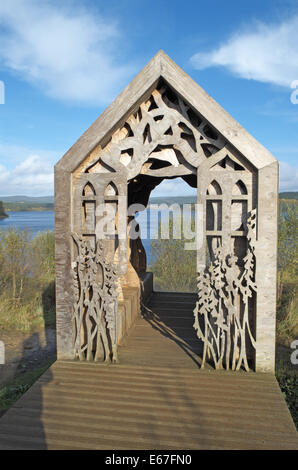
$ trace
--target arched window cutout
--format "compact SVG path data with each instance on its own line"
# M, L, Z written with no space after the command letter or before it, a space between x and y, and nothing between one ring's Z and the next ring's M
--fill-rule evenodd
M213 170L226 170L243 171L245 170L243 166L238 163L227 155L227 156L220 161L212 167L210 168Z
M232 194L235 195L246 195L248 194L247 189L244 183L240 180L234 185Z
M89 166L85 171L85 173L115 173L115 170L104 162L103 161L100 157L96 162Z
M87 182L83 189L82 195L85 196L95 196L96 194L95 190L93 186L89 181L88 184Z
M104 196L116 196L118 195L118 191L116 185L112 182L110 182L106 187L104 192Z
M221 195L222 193L221 187L217 181L213 180L209 185L207 191L207 195Z

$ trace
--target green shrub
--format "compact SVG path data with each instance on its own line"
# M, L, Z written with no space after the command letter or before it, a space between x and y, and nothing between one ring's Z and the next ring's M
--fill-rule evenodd
M155 260L148 269L153 272L155 290L169 291L192 292L196 291L196 250L185 250L185 243L193 242L195 240L188 240L183 237L180 239L173 238L173 219L169 219L169 239L157 240L151 241L152 254ZM194 230L194 223L192 223L192 230ZM158 230L161 231L161 223Z
M297 365L292 364L290 358L293 350L287 347L282 346L278 345L276 353L276 377L284 397L286 401L292 416L294 422L298 431L298 380Z
M32 255L31 261L32 265L32 271L34 275L40 278L47 279L53 279L55 275L55 246L54 233L50 231L39 233L31 242L30 250Z

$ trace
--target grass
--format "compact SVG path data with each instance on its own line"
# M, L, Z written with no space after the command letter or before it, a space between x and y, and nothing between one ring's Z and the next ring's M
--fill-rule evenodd
M291 354L293 350L284 346L278 345L276 355L276 377L293 419L298 431L298 366L291 363L290 358Z
M276 377L288 406L297 429L298 431L298 365L292 364L290 359L294 349L291 349L291 343L298 338L298 278L285 272L284 275L282 292L277 307L277 324L276 328L277 338L276 361Z
M54 281L44 282L38 282L31 280L30 284L27 285L25 291L25 297L19 302L11 299L4 293L0 298L0 330L14 330L26 333L37 331L41 328L46 327L54 327L56 314L55 311L55 285Z
M277 312L277 335L278 343L289 347L291 343L294 339L298 339L298 289L297 287L298 283L298 279L287 281L284 285L282 294L281 299L278 303Z
M37 369L21 374L11 381L10 381L5 385L0 388L0 416L12 406L38 379L48 368L52 365L53 361L49 361L43 366Z

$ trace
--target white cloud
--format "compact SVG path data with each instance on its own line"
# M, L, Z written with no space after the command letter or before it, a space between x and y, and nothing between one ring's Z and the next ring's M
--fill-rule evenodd
M37 85L48 95L55 98L97 105L109 102L119 90L131 77L134 68L130 65L120 64L119 58L123 57L125 42L121 36L117 24L100 16L97 12L84 9L77 1L59 2L56 7L54 1L22 0L11 0L0 3L0 64L4 67L17 73L22 79Z
M26 146L14 145L10 143L0 142L0 164L5 165L8 169L13 168L18 165L22 163L29 155L38 155L45 161L46 161L53 166L61 157L65 152L65 150L59 152L57 151L40 149L27 147Z
M7 169L4 165L0 165L0 196L17 195L37 196L50 195L54 193L54 183L53 166L45 159L38 155L30 155L22 162L11 169Z
M238 31L233 35L224 43L220 45L215 49L208 52L200 52L191 57L191 64L198 69L203 69L214 66L224 66L238 77L289 87L294 80L298 80L298 15L279 24L272 24L254 23L249 29Z
M298 191L298 166L294 167L289 164L285 162L280 162L280 183L279 190L282 191Z

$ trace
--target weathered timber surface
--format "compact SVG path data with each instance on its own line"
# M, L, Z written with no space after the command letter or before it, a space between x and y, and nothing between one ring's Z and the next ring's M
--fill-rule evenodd
M217 371L209 369L200 370L196 361L200 362L200 350L193 340L189 326L193 323L192 309L195 302L195 295L157 294L153 296L149 309L155 313L155 322L149 319L139 319L119 351L120 364L106 365L92 363L57 361L33 386L0 420L0 449L205 449L298 449L297 433L286 404L273 374L246 372Z

